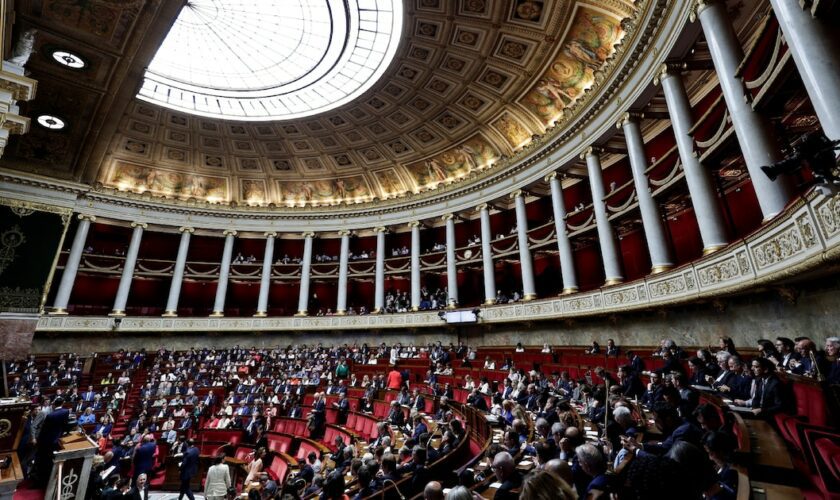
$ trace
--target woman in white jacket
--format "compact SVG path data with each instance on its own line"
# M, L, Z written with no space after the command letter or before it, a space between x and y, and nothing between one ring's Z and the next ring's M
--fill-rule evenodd
M224 455L220 455L214 458L213 465L208 469L205 484L205 496L207 500L226 500L228 490L231 486L229 466L224 462Z

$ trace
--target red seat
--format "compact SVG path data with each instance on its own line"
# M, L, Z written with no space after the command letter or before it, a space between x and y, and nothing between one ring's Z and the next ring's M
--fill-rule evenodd
M840 483L840 444L837 443L826 437L817 439L814 443L817 451L819 452L819 457L823 460L827 467L826 468L832 473L834 480Z
M357 414L353 413L349 413L351 414L348 414L347 423L346 421L345 427L351 429L355 429L355 425L357 417Z
M288 470L288 465L280 456L275 456L270 467L268 469L268 473L279 485L285 480L285 476Z

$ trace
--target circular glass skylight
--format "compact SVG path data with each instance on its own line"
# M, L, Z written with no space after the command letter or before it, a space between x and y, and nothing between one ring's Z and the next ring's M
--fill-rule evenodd
M86 66L86 62L81 57L66 50L56 50L52 52L53 59L58 63L73 69L82 69Z
M194 0L188 0L147 70L138 97L166 107L204 116L244 120L276 120L304 117L324 112L346 103L366 91L384 72L396 52L402 27L402 0Z

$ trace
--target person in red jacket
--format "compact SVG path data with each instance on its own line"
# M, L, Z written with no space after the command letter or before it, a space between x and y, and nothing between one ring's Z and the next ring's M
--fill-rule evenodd
M403 384L402 375L397 369L395 365L387 376L387 388L394 390L399 390Z

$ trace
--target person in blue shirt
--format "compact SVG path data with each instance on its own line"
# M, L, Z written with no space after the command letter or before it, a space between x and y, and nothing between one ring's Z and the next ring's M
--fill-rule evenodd
M83 414L78 417L77 421L79 425L83 425L92 424L96 423L96 416L93 412L93 408L89 407L85 409Z

